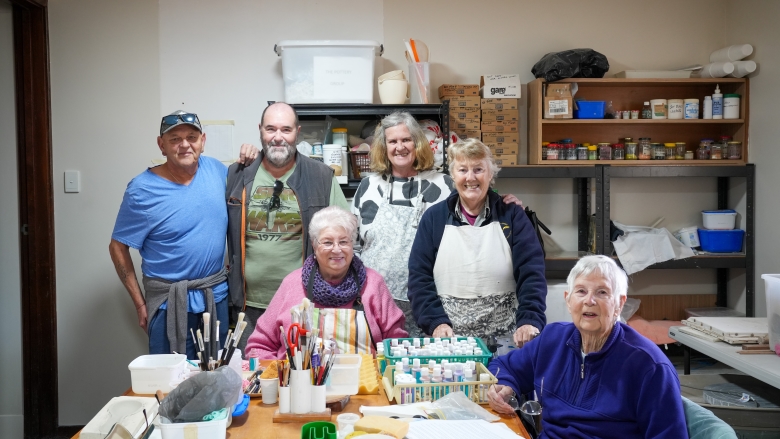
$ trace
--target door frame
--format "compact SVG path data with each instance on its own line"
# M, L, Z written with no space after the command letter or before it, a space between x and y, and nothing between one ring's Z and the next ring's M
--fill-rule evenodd
M20 255L21 279L24 434L24 438L55 437L69 432L59 430L56 294L53 183L50 88L48 42L48 17L47 0L10 0L13 10L14 55L17 133L17 157L19 193Z

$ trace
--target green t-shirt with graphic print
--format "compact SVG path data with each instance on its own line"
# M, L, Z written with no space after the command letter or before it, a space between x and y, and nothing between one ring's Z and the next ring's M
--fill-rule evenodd
M246 229L246 260L245 264L246 292L246 302L248 306L266 309L285 276L303 265L303 228L299 205L296 196L287 184L287 180L295 170L295 166L279 179L285 185L280 197L280 205L278 209L271 209L275 178L260 165L254 180L247 208ZM348 211L349 207L336 179L332 178L329 204L341 207Z

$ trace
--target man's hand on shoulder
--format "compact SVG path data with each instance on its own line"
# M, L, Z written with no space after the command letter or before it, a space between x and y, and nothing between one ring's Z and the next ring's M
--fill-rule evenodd
M254 160L258 157L259 153L259 149L251 144L246 143L241 145L240 150L239 158L236 162L247 166L254 162Z

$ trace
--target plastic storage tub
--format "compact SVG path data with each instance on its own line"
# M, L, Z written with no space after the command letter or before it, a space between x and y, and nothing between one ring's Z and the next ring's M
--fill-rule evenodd
M462 391L472 401L478 404L488 404L487 392L490 386L497 383L497 378L487 370L486 365L476 362L476 377L470 381L438 383L410 384L401 384L393 385L395 371L389 367L385 370L382 380L382 385L389 401L395 399L397 404L403 404L426 401L435 401L455 391ZM489 381L479 381L478 377L482 374L489 374Z
M702 250L714 253L729 253L740 252L742 248L744 234L744 230L739 229L729 230L715 230L699 229L698 232Z
M435 360L438 364L443 359L453 362L465 363L467 361L473 361L484 364L486 367L492 357L492 353L488 349L484 342L481 338L475 337L477 347L481 349L483 353L479 355L475 354L469 355L456 355L452 354L442 355L421 355L412 358L419 358L421 363L426 363L430 360ZM401 362L403 357L391 355L391 339L384 339L385 356L388 368L398 362ZM399 344L405 340L412 341L412 338L398 338ZM458 341L466 340L468 337L457 337ZM411 363L412 357L409 357Z
M574 111L574 118L579 119L603 119L605 114L605 109L606 101L591 101L579 100L575 101L576 107Z
M157 425L161 432L162 439L225 439L229 417L221 420L185 423L171 423L165 424L161 422Z
M185 378L187 373L186 360L186 356L182 354L161 354L157 355L143 355L135 359L128 365L131 375L132 391L137 394L154 394L158 389L168 394L173 388L170 384L180 382Z
M761 277L765 280L766 302L768 324L769 340L770 349L780 355L780 274L763 274Z
M703 225L705 229L714 230L731 230L735 228L735 223L737 212L734 210L706 210L702 212Z
M326 383L326 395L355 395L358 393L360 381L360 369L362 361L362 356L357 354L338 354L335 358Z
M697 227L686 227L675 232L674 236L681 242L687 246L691 248L700 246L700 242Z
M373 103L375 56L381 56L383 49L378 42L365 40L284 40L275 45L274 50L282 59L282 70L285 88L285 102L292 104L301 103Z

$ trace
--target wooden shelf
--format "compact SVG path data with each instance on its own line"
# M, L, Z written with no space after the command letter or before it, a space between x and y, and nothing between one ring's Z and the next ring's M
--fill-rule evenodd
M597 165L627 166L668 167L714 167L737 166L743 166L746 164L741 160L545 160L540 163L532 166L540 166L544 167L553 166L590 167ZM508 169L514 168L502 168L501 174Z
M705 124L744 124L744 119L679 119L542 119L542 124L630 124Z

